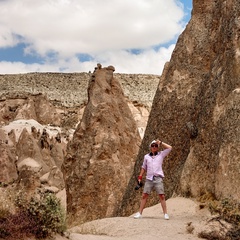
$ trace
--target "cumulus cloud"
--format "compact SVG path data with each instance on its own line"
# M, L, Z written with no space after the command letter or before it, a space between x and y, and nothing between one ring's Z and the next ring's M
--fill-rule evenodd
M168 46L167 43L174 40L180 34L184 27L182 20L184 16L183 6L177 0L105 0L101 2L97 0L43 0L39 1L25 0L9 0L5 1L0 1L0 13L1 17L0 26L0 55L1 49L16 46L21 43L24 43L24 50L25 55L34 56L40 58L42 62L34 63L15 62L15 61L7 62L3 60L0 63L0 72L5 73L37 71L91 71L98 61L104 65L113 65L118 72L135 73L146 73L161 74L162 68L164 64L170 57L174 45Z

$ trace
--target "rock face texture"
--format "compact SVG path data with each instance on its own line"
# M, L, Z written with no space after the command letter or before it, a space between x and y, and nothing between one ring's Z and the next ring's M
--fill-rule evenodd
M18 98L25 97L27 92L30 95L45 94L50 101L56 105L61 105L67 107L80 107L86 103L88 99L87 94L88 81L92 74L82 72L84 73L38 73L16 74L12 74L0 75L0 99L3 100L9 98ZM114 74L120 83L124 91L125 96L131 101L137 102L142 104L150 110L156 89L159 82L160 76L147 74L124 74L116 73Z
M4 182L6 183L11 182L16 179L18 177L16 165L15 163L16 159L15 155L12 153L7 141L5 137L5 133L1 130L0 131L0 138L1 136L0 145L0 166L1 170L0 175L0 182Z
M24 189L30 189L34 191L41 183L41 177L48 173L49 176L44 179L44 184L56 187L61 191L65 186L62 174L60 170L63 162L67 142L61 134L60 128L52 128L52 133L50 127L45 128L35 120L16 120L7 125L3 126L0 130L1 141L0 146L1 153L0 158L0 163L2 170L0 173L0 182L6 184L15 182ZM51 108L44 108L47 112L51 110Z
M240 26L240 2L236 0L228 1L221 1L193 0L192 18L184 31L179 38L171 59L166 65L156 93L143 141L138 156L133 176L126 192L121 213L131 213L139 208L139 195L132 190L135 183L134 177L138 175L144 155L147 151L149 142L153 139L158 138L172 145L174 149L167 158L164 164L165 178L165 188L167 197L177 194L196 197L209 193L219 199L228 197L239 201L240 195L240 75L240 40L239 36ZM158 200L154 198L151 202L155 204Z
M101 68L101 64L96 68L89 83L88 92L88 102L81 121L68 145L67 152L62 168L66 185L68 219L70 224L79 222L83 222L100 218L114 216L121 202L123 194L133 170L134 163L138 152L141 139L131 112L126 101L120 84L117 79L113 76L114 67Z

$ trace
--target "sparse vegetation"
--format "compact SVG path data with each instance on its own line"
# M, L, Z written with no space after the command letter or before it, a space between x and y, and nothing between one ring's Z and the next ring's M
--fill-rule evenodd
M36 195L32 197L28 200L25 194L21 191L14 196L14 211L12 208L8 208L7 204L0 204L0 238L5 239L23 239L26 237L34 237L40 239L50 237L55 233L62 233L66 230L65 219L65 214L60 204L60 200L53 194L49 193L43 193ZM11 198L13 198L12 194L4 201L7 202Z
M209 208L211 212L211 213L216 214L217 212L221 218L230 223L233 225L232 229L229 231L228 232L226 238L232 240L236 240L240 239L240 203L236 201L229 199L225 198L220 201L211 201L209 204Z
M236 201L229 199L225 198L220 201L215 201L217 200L211 201L209 203L209 208L211 212L211 213L216 214L216 213L220 215L220 217L226 221L240 226L240 203Z
M229 240L236 240L240 239L240 202L231 199L225 198L220 200L216 200L215 196L212 195L212 194L206 193L199 198L199 201L205 204L213 215L217 215L219 216L214 218L219 220L222 219L226 221L227 222L232 224L232 228L227 232L226 236L222 237L219 232L214 231L209 233L205 232L203 232L199 233L199 237L211 240L214 239L222 240L220 239Z

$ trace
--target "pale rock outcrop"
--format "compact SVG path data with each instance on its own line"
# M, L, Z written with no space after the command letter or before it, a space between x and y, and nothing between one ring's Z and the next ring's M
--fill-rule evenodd
M128 102L128 105L132 113L133 117L135 121L141 138L142 139L144 135L147 123L149 115L149 110L141 104L136 103L132 102Z
M1 150L0 163L2 167L2 171L0 175L0 182L6 184L18 181L18 186L33 190L34 185L37 189L42 183L45 187L50 186L58 188L58 191L64 189L65 186L61 170L66 148L66 139L63 139L61 133L60 134L61 129L57 127L45 126L32 119L28 120L19 119L10 123L10 124L3 126L0 130L1 145L0 146ZM31 178L31 174L34 176Z
M3 99L0 103L0 121L6 124L12 121L17 120L25 119L26 120L33 119L37 121L41 124L46 124L51 123L52 125L59 126L61 125L62 117L62 112L57 109L47 98L46 95L40 94L36 95L32 95L27 93L20 95L16 94L8 98Z
M5 183L13 182L13 181L17 179L18 175L17 172L16 161L16 157L13 153L12 154L8 145L5 141L4 142L2 137L0 140L0 170L1 168L0 175L0 182ZM1 136L1 132L0 130L0 134Z
M66 151L66 143L62 142L54 141L53 142L51 150L51 156L53 159L56 166L60 169L61 169Z
M112 66L105 68L98 66L95 70L90 80L88 90L88 102L84 112L83 117L74 134L72 141L68 144L67 153L62 168L66 185L67 199L67 208L69 224L73 224L77 222L83 222L95 219L114 216L121 202L122 197L132 171L139 146L141 140L138 132L137 127L126 101L121 87L118 81L113 75L114 68Z
M40 148L38 143L30 133L25 129L24 128L19 138L19 140L16 147L16 153L18 157L17 165L21 164L21 162L28 158L34 159L42 168L42 172L43 174L50 171L50 162L43 159L43 155Z
M59 188L60 189L64 188L63 176L60 170L63 162L64 154L63 149L65 148L63 143L61 143L61 138L58 133L55 138L51 137L50 139L50 135L44 127L42 133L42 134L36 137L36 127L30 127L33 131L29 133L26 128L23 129L19 137L18 141L16 145L16 153L18 157L17 164L17 168L20 174L24 176L21 172L22 166L26 166L28 171L36 172L35 169L37 163L38 168L39 168L37 172L40 178L45 174L49 172L49 176L46 182L51 185Z
M179 37L170 62L166 64L161 80L154 99L146 130L138 156L134 172L125 196L121 213L129 214L138 209L139 205L139 195L131 190L135 183L135 178L138 174L141 166L144 154L148 151L149 142L156 138L173 145L173 150L165 160L164 167L166 196L170 197L174 194L180 194L184 196L198 197L207 193L219 199L224 198L230 198L238 201L240 197L240 98L239 90L240 76L239 32L240 28L240 2L236 0L228 1L221 1L193 0L193 6L192 17L185 30ZM158 202L158 198L151 198L150 205Z
M63 175L61 171L61 167L60 170L57 166L53 166L51 169L51 170L48 177L48 185L51 186L57 187L57 188L61 190L64 189L65 186L63 178Z
M25 119L36 119L37 121L37 116L35 106L34 97L30 96L29 95L26 99L22 100L16 99L12 99L11 101L11 105L14 105L15 113L14 120Z
M21 161L21 162L17 164L18 170L21 171L22 169L26 167L26 168L30 168L33 170L31 171L38 172L41 170L41 165L33 159L31 158L27 158Z
M22 161L17 164L18 170L18 187L19 187L25 190L23 191L30 192L35 192L35 191L39 186L40 188L40 174L42 167L38 162L33 159L29 157L22 160Z

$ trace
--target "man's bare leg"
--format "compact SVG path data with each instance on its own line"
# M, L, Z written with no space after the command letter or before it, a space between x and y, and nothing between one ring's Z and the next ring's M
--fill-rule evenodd
M141 215L143 211L143 209L144 209L149 195L146 193L144 193L143 192L141 201L140 206L140 210L139 211Z
M165 215L167 212L167 208L165 199L165 195L163 194L159 194L159 197L163 212Z

